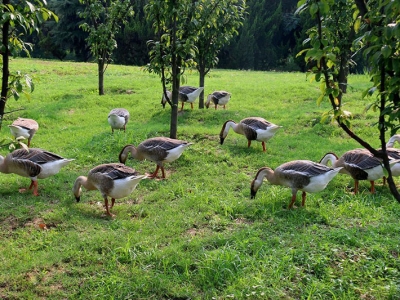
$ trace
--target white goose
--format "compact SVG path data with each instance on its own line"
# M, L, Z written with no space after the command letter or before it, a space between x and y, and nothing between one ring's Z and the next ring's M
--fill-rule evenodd
M199 96L204 89L204 87L200 87L198 88L190 86L181 86L179 89L178 101L182 102L181 111L182 111L186 102L191 104L191 108L193 109L193 104L195 101ZM164 109L167 102L167 101L164 94L163 93L161 103L163 107ZM166 91L166 93L169 99L172 100L172 94L170 91Z
M30 190L33 186L33 195L38 196L38 179L43 179L56 174L60 171L60 169L75 159L66 159L56 154L37 148L30 148L29 150L21 149L16 150L4 157L0 155L0 172L7 174L12 173L25 177L29 177L31 180ZM26 189L21 189L20 192L24 191Z
M126 129L126 124L128 123L130 115L128 111L126 109L122 108L116 108L111 110L108 116L108 123L110 124L112 131L112 133L114 133L114 129L123 129L125 133Z
M272 138L281 126L276 125L262 118L258 117L250 117L242 120L237 124L235 121L229 120L224 123L221 130L220 135L220 144L222 145L225 139L229 132L229 129L232 128L234 132L244 135L248 141L248 147L250 147L252 139L261 142L262 142L263 151L266 152L266 147L265 142Z
M23 138L28 139L28 147L30 147L31 140L39 128L38 124L35 120L31 119L21 118L16 119L11 125L8 125L10 129L11 133L16 139Z
M340 172L341 173L349 175L353 178L355 183L354 192L356 194L358 193L359 185L360 180L369 180L371 185L370 192L375 194L375 186L374 182L378 179L384 177L384 172L381 160L371 154L368 150L360 148L348 151L339 158L335 153L326 153L319 163L326 165L330 162L333 167L344 167Z
M268 167L260 168L251 184L251 198L255 198L257 192L263 182L264 176L271 184L285 186L291 188L292 192L292 197L288 209L292 208L296 200L297 193L298 189L302 191L302 206L305 206L306 196L307 192L312 193L319 192L326 188L327 184L335 177L342 168L343 167L331 168L321 164L307 160L295 160L283 164L276 168L275 171Z
M151 178L155 178L160 168L162 172L162 178L166 178L165 177L164 163L168 163L174 161L179 158L185 149L193 143L185 141L163 137L155 137L146 140L139 144L137 148L132 145L126 145L121 151L119 155L119 160L121 163L125 163L130 152L133 158L140 160L146 159L155 162L157 165L156 170L152 174L147 177Z
M79 176L75 181L73 188L73 192L77 202L79 202L82 190L81 185L88 190L99 190L105 202L106 215L113 216L110 211L114 205L116 199L123 198L131 194L139 182L147 176L145 175L140 175L133 169L122 164L114 163L104 164L97 166L89 171L88 176ZM108 197L111 197L111 204L110 209L108 206Z
M215 110L216 110L218 105L223 106L224 110L226 107L226 105L229 101L231 97L231 95L229 92L223 91L214 91L213 93L208 95L207 100L205 104L206 108L209 108L211 101L213 102L215 106Z

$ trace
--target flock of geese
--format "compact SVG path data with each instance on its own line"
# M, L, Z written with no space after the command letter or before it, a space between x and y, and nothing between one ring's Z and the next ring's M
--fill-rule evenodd
M132 145L126 145L119 153L119 163L111 163L98 165L89 171L87 176L80 176L76 178L72 189L76 200L80 201L82 186L87 190L98 190L104 199L106 215L113 216L110 211L114 205L116 199L123 198L131 194L141 180L147 178L156 178L160 168L162 173L161 178L166 178L164 164L177 160L191 143L186 141L164 137L153 137L145 140L136 147ZM356 149L345 152L340 158L334 153L326 153L319 163L307 160L297 160L286 162L273 170L267 166L259 169L251 183L251 198L255 197L265 178L273 185L280 185L290 188L292 192L292 197L288 207L292 208L296 202L297 192L302 190L302 199L301 206L305 205L306 193L315 193L323 190L338 173L347 174L354 179L354 193L358 193L358 184L360 180L368 180L371 184L371 193L375 193L374 182L382 177L385 181L384 171L381 160L375 157L367 149ZM39 128L38 122L31 119L18 118L9 127L12 135L18 140L28 139L27 148L16 149L5 157L0 155L0 172L7 174L11 173L30 178L31 183L28 189L33 189L33 195L39 196L37 179L43 179L59 173L60 169L74 160L64 158L54 153L38 148L29 148L33 137ZM248 117L237 123L232 120L228 120L224 123L220 132L220 144L222 145L231 128L235 132L245 136L249 148L252 141L261 142L263 151L266 152L266 142L274 136L281 126L276 125L260 117ZM126 130L126 126L129 120L129 112L123 108L117 108L110 111L108 121L112 131L117 130ZM391 161L391 169L393 176L400 176L400 150L393 147L396 141L400 143L400 135L394 135L387 143L387 151ZM136 160L148 160L157 164L154 172L148 175L140 175L136 170L124 165L130 153ZM182 102L181 111L187 101L193 109L193 103L204 89L187 86L181 86L178 100ZM207 96L206 108L213 102L216 110L218 105L225 108L231 96L227 91L217 91ZM163 94L161 102L163 108L168 101ZM166 96L170 97L171 93L167 91ZM112 199L109 207L108 198ZM27 189L20 189L21 193Z

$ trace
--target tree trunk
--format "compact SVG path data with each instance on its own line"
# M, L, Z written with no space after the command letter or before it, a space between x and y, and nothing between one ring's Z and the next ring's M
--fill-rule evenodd
M205 76L206 74L205 69L205 65L202 63L201 62L198 71L199 69L199 87L204 87L205 81ZM199 97L199 109L204 109L204 93L205 95L204 88Z
M2 43L4 47L4 53L1 53L3 62L2 71L2 82L0 102L0 130L1 128L5 110L5 107L7 99L8 90L9 68L9 51L8 47L9 31L10 23L11 22L7 21L3 24L2 31ZM11 2L8 0L3 0L3 5L7 5Z
M104 59L102 59L98 61L98 83L99 95L104 95L104 64Z
M175 12L173 19L172 41L171 45L172 51L172 56L171 60L172 68L172 104L171 111L170 134L170 138L177 139L178 112L178 99L180 83L180 67L178 63L178 58L176 48L176 40L177 20L177 16Z

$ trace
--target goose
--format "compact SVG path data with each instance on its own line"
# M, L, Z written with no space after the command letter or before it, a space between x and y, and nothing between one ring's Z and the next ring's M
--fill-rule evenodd
M33 195L38 196L38 179L43 179L56 174L60 171L60 169L75 159L67 159L48 151L37 148L29 148L29 151L23 148L15 150L4 157L0 155L0 172L7 174L12 173L25 177L29 177L31 180L30 190L33 186ZM27 189L21 189L21 193Z
M348 151L339 158L336 154L331 152L324 155L320 162L321 164L326 165L330 162L333 167L343 167L340 173L346 174L351 176L354 180L355 187L354 188L354 194L358 194L359 182L361 180L366 180L370 181L370 192L375 194L375 186L374 181L384 176L384 172L381 160L371 154L368 150L360 148Z
M112 131L112 133L114 133L114 129L123 129L125 133L126 131L126 125L129 119L130 115L128 111L126 109L122 108L116 108L111 110L108 116L108 123L110 124Z
M229 101L231 97L231 95L229 92L223 91L214 91L213 93L208 95L207 100L205 104L206 108L209 108L211 101L213 102L215 106L215 110L216 110L218 105L223 106L224 110L226 107L226 105Z
M262 142L263 151L266 152L266 147L265 142L272 138L281 126L276 125L262 118L258 117L250 117L242 120L237 124L235 121L229 120L224 123L221 130L220 135L220 144L222 145L225 139L228 134L230 128L232 128L234 132L244 135L248 141L248 147L250 147L252 139L254 140Z
M292 197L288 208L291 209L295 203L298 190L302 190L302 206L305 206L306 197L306 193L313 193L321 191L326 188L328 184L338 173L343 167L339 167L331 168L316 162L305 160L293 160L285 163L277 167L275 171L268 167L264 167L260 168L251 184L251 199L255 198L257 192L263 182L264 176L271 184L285 186L291 188L292 192Z
M198 88L190 86L181 86L179 89L178 101L182 102L181 111L183 110L185 102L186 103L187 102L191 104L191 108L193 109L193 104L194 102L199 96L204 89L204 87L200 87ZM164 94L163 94L162 98L161 103L163 105L164 109L167 102L167 101ZM167 96L171 101L172 97L172 93L170 91L166 91Z
M31 140L39 128L38 124L35 120L31 119L21 118L16 119L11 125L7 125L10 129L11 133L15 138L16 139L20 139L21 137L25 139L28 139L28 145L26 146L30 147Z
M119 161L122 163L126 163L129 151L133 158L140 160L146 159L155 162L157 166L155 172L147 177L155 179L160 168L162 172L162 178L166 178L165 177L164 163L168 163L174 161L179 158L185 149L189 146L193 144L186 141L178 140L165 137L153 137L155 138L150 138L142 142L136 147L133 145L126 145L121 151L119 155Z
M147 176L145 175L140 175L134 169L119 163L110 163L108 164L102 164L95 167L89 171L88 176L79 176L75 181L73 187L73 191L76 201L79 202L82 190L82 186L87 190L97 190L101 193L105 203L106 214L111 217L115 216L109 212L114 205L116 199L123 198L131 194L139 182ZM108 206L108 197L111 197L111 204L110 209Z

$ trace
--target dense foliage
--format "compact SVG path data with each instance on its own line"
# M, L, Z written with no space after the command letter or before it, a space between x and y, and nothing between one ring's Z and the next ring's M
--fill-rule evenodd
M285 70L295 70L304 69L305 64L302 59L296 59L295 54L301 49L305 34L304 30L307 19L295 14L297 0L247 0L246 16L237 36L227 45L222 49L219 55L218 68L266 70L276 69ZM83 42L86 36L79 27L79 19L76 14L83 9L78 0L48 0L49 7L60 17L59 23L47 27L40 36L33 37L37 42L33 53L33 57L46 58L71 59L78 61L86 61L90 59L87 45ZM149 62L147 41L155 38L151 26L151 22L146 19L144 8L148 1L144 0L130 0L135 15L122 29L116 36L118 47L113 53L113 59L115 63L129 65L144 65Z

